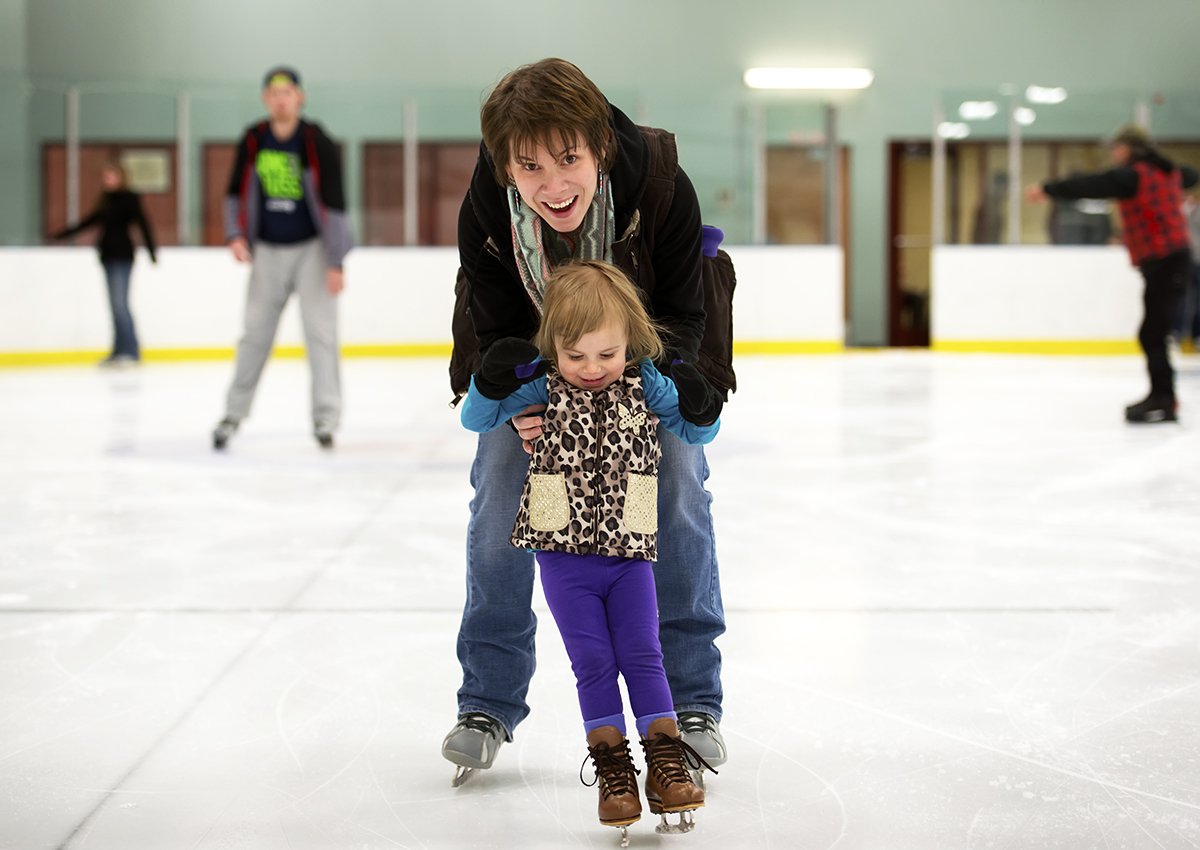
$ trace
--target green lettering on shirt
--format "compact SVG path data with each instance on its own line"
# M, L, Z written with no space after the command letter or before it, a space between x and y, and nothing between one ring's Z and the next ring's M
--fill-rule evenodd
M260 150L257 155L255 167L267 198L283 198L298 200L303 197L300 160L298 155L290 152L271 150Z

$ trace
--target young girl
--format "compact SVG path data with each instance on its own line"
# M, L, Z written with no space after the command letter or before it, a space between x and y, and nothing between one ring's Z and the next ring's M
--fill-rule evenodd
M632 284L617 267L590 260L560 267L546 282L541 325L533 343L508 337L495 343L485 353L461 412L463 425L476 432L490 431L531 405L545 405L542 436L535 441L511 544L537 551L545 597L559 627L576 676L587 741L599 786L600 823L619 827L627 847L627 825L639 819L641 810L617 675L624 677L647 765L646 794L651 811L663 816L658 831L689 831L695 822L687 813L704 805L704 791L693 783L687 768L709 767L679 736L673 703L662 662L652 561L656 558L658 441L659 424L692 445L709 443L719 430L719 420L700 427L682 418L677 384L664 376L650 362L663 356L663 345ZM701 377L692 365L675 363L671 375L686 388ZM667 824L667 812L681 812L678 825Z

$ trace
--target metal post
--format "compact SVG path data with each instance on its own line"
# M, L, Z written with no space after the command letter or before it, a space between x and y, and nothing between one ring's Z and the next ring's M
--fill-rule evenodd
M1142 128L1148 133L1151 131L1151 112L1149 103L1144 100L1139 100L1135 105L1135 118L1134 123Z
M754 174L753 209L753 244L760 245L765 244L767 240L766 213L767 209L767 155L765 106L759 104L754 107L752 112L753 128Z
M186 92L179 92L176 99L176 178L177 212L178 244L182 246L190 243L190 170L189 166L190 134L190 108L189 97Z
M417 121L417 101L410 99L404 103L404 244L413 247L419 243L419 155Z
M835 245L840 244L841 201L839 190L840 160L837 127L837 110L833 104L827 104L825 111L825 132L826 160L824 173L825 219L826 244Z
M80 212L80 101L78 88L73 86L67 89L65 97L66 170L66 217L68 226L74 226L79 222Z
M1008 244L1019 245L1021 242L1021 208L1022 204L1021 147L1021 126L1016 117L1018 102L1014 100L1009 105L1008 183Z
M932 165L932 199L931 245L940 245L945 243L946 169L946 139L942 136L940 128L945 119L944 106L940 102L935 105L933 118Z

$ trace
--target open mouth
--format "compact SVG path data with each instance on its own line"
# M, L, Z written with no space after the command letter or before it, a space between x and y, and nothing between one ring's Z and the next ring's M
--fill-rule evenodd
M549 209L553 214L561 216L570 214L577 202L579 196L574 196L567 200L557 203L547 201L543 201L543 205Z

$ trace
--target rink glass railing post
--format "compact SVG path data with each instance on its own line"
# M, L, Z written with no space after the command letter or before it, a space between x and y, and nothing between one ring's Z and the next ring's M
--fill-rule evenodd
M182 246L190 244L190 176L189 161L190 139L190 104L187 92L179 92L176 97L176 176L178 244Z
M76 225L80 217L80 97L78 87L72 86L67 88L65 95L66 173L66 218L68 227Z
M755 104L752 110L753 175L752 242L756 245L765 245L767 240L767 149L766 126L766 109L764 104Z
M840 209L839 181L840 163L837 124L837 109L832 103L825 106L825 134L826 158L824 174L824 203L826 244L837 245L840 241Z
M404 102L404 226L404 245L415 246L419 243L419 151L417 117L417 100L409 99Z
M934 106L932 145L932 201L931 244L937 246L945 243L945 212L946 200L945 196L946 176L946 142L942 132L942 125L946 119L943 105L939 102Z
M1021 124L1016 118L1019 101L1014 98L1009 105L1008 178L1008 244L1019 245L1021 242L1021 223L1022 189L1021 169L1022 165L1021 146Z

